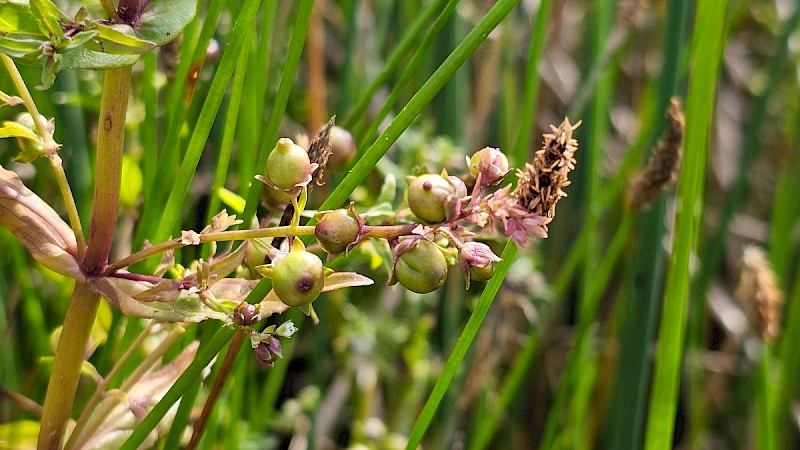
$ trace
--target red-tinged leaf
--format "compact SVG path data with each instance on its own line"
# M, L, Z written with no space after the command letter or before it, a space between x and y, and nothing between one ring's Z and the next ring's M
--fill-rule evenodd
M196 297L182 292L180 297L168 302L157 301L143 302L135 299L134 297L148 290L153 288L153 284L146 282L113 277L97 277L88 280L89 286L96 292L102 295L113 306L128 316L140 317L172 322L200 322L208 319L227 320L226 314L210 309Z
M26 187L15 173L0 167L0 224L8 228L21 242L38 262L57 273L83 281L84 277L74 256L77 252L77 246L74 234L71 229L47 203Z

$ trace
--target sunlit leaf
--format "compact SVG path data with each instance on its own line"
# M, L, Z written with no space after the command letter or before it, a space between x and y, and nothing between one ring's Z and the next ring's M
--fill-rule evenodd
M104 53L124 55L137 54L143 53L155 47L155 43L140 39L135 36L132 28L126 25L106 25L95 23L91 26L98 34L97 38L87 47L92 50Z
M18 137L28 139L36 142L40 141L38 135L30 129L16 122L10 121L5 121L0 128L0 138L13 137Z
M131 156L127 154L123 156L122 167L122 178L124 181L120 187L120 200L121 204L128 207L132 207L136 206L140 193L141 195L143 184L143 176L138 161Z
M52 37L64 37L64 32L60 24L60 20L67 18L65 14L59 10L55 4L48 0L31 0L30 3L31 12L39 24L39 29L46 35Z
M4 1L0 3L0 29L4 32L34 35L46 38L40 31L37 20L31 10L31 6L28 2Z

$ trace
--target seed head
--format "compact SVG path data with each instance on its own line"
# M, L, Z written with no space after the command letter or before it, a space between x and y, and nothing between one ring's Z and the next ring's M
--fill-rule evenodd
M666 114L667 120L667 128L664 135L659 141L646 167L632 179L627 197L628 206L634 210L640 211L645 209L655 198L674 184L677 178L681 160L685 123L680 100L673 98L669 109Z
M574 156L578 148L578 141L572 137L573 131L579 127L581 122L572 125L567 117L558 127L551 125L552 133L543 134L544 142L542 148L536 152L533 163L527 163L524 171L518 170L519 183L511 195L517 199L518 204L529 212L543 217L552 219L555 215L556 204L562 198L567 196L563 189L570 184L568 177L569 173L575 168L576 161Z
M739 285L736 291L736 296L742 304L751 324L767 343L772 343L779 334L783 303L783 295L779 288L775 275L763 251L758 248L750 246L743 251L742 264Z

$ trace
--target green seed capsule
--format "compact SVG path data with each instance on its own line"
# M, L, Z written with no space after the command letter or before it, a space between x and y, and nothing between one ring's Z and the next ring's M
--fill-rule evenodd
M282 189L288 190L293 188L298 184L304 182L311 173L311 164L308 153L301 147L297 145L289 138L280 138L268 158L266 168L266 176L270 183Z
M302 306L307 305L316 300L322 291L324 284L324 275L323 264L320 258L309 252L302 250L295 250L290 252L275 264L270 274L275 292L282 302L290 306Z
M432 292L442 287L446 279L448 266L445 258L440 249L434 244L425 240L421 240L410 249L399 256L395 265L395 275L398 282L408 290L422 294Z
M351 215L346 209L338 209L324 214L315 227L315 236L325 251L331 254L339 254L344 252L350 244L356 241L359 231L359 224L356 218Z
M408 189L408 203L410 208L417 218L427 223L431 224L440 223L446 220L448 216L448 210L454 201L454 197L458 196L458 188L446 178L437 174L424 174L411 180Z

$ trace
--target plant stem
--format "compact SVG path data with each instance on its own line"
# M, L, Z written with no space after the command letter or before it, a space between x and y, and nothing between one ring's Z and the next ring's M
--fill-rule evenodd
M88 247L82 265L83 270L88 276L100 273L106 265L114 234L119 207L119 199L125 127L125 121L130 90L131 67L111 70L105 72L99 119L95 173L95 184L92 215Z
M263 228L252 230L237 230L207 233L199 235L199 243L206 243L220 241L231 241L264 238L275 237L284 237L289 235L296 236L309 236L314 234L315 226L281 226L277 227ZM151 246L107 266L105 271L107 275L155 255L188 245L176 239Z
M82 270L89 275L97 274L106 264L113 237L119 205L119 196L125 123L130 86L131 67L106 71L104 79L104 86L101 101L96 167L94 205L88 246L82 264ZM75 287L69 304L56 354L45 400L38 445L38 449L57 449L61 447L66 424L71 412L86 346L95 318L100 298L85 284L78 282ZM38 114L31 114L37 119Z
M101 383L98 384L93 395L87 403L83 411L77 421L65 446L65 449L74 448L75 440L81 435L94 411L96 407L101 400L104 393L110 382L123 367L134 353L139 347L144 339L152 334L155 322L151 322L148 326L144 328L133 343L117 361L112 369L106 376Z
M224 386L224 382L233 367L246 336L242 329L238 329L232 337L228 350L206 401L203 407L200 417L194 425L191 439L185 450L193 450L197 448L201 439L209 418Z
M77 246L77 257L82 260L85 250L85 245L81 223L74 199L64 171L61 158L56 154L60 146L53 140L52 135L46 130L46 124L39 113L34 101L22 77L12 59L4 54L0 54L0 58L6 67L17 90L25 103L26 108L34 121L37 133L41 139L47 156L54 171L58 185L66 207L69 220L76 238Z
M58 346L56 350L44 404L38 443L38 450L60 449L67 422L71 412L80 375L80 369L83 361L87 343L99 304L100 298L85 283L76 283L67 311Z
M184 326L177 325L172 328L169 333L159 344L157 348L147 354L144 360L137 365L135 370L129 375L126 378L119 389L122 393L127 394L154 366L183 334L185 330ZM92 420L89 421L82 431L80 435L75 437L74 443L72 437L68 443L67 450L84 448L89 439L94 436L120 402L122 397L111 397L101 404L99 409L92 416Z

